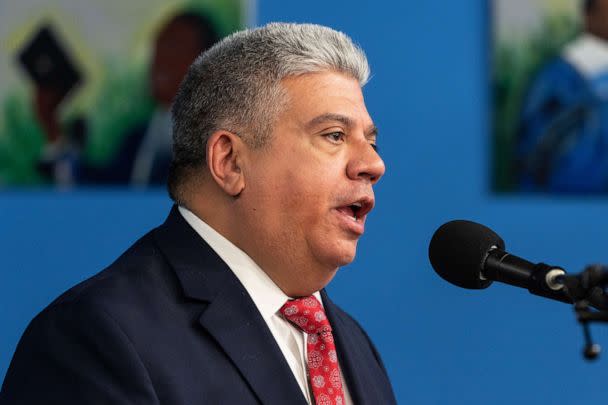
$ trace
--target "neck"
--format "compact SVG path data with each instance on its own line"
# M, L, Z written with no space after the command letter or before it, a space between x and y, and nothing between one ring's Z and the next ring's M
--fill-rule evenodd
M224 193L216 193L204 190L196 194L202 197L191 200L186 206L189 210L249 256L287 296L294 297L308 296L324 288L334 277L338 268L330 268L305 257L299 257L294 249L287 249L282 244L280 235L270 235L260 230L254 216L242 214L237 200L226 198Z
M311 263L305 263L284 255L278 254L256 254L257 250L244 248L243 250L254 260L273 281L288 297L298 297L309 296L322 289L332 280L338 269L328 269L322 268ZM271 252L277 252L278 250L272 248Z
M599 39L606 41L608 41L608 29L604 28L605 23L603 22L600 24L593 23L589 22L587 22L586 27L586 32L591 35Z

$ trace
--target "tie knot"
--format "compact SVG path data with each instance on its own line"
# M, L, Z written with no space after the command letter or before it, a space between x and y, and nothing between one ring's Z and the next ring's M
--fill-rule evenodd
M310 296L293 300L288 300L280 310L281 314L289 321L308 334L319 334L323 336L331 332L331 327L328 321L323 308L319 302L314 296Z

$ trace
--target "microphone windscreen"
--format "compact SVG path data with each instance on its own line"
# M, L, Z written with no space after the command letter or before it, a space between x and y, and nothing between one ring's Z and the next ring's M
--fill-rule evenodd
M493 248L504 250L504 241L492 230L480 224L464 220L454 220L441 225L434 234L429 245L429 258L432 266L438 275L447 281L462 288L475 289L481 289L486 288L491 284L492 280L485 280L480 277L481 271L489 251Z

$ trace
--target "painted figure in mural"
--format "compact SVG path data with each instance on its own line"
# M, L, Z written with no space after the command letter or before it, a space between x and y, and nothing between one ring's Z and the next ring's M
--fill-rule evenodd
M582 2L584 31L561 49L560 55L543 67L528 90L523 105L520 120L515 153L517 161L518 186L521 191L578 192L608 192L608 0L586 0Z
M172 139L170 106L190 65L199 54L212 46L219 38L210 21L200 14L190 13L182 13L173 17L159 32L155 40L149 75L149 88L156 106L150 121L131 129L113 159L101 169L91 170L84 174L87 182L100 183L131 184L141 186L166 184L171 158L171 147Z
M57 34L54 26L47 22L42 25L33 37L19 53L18 58L19 64L30 79L33 95L33 110L35 119L46 140L38 169L59 183L65 184L72 180L71 171L74 161L82 147L82 131L76 132L75 129L82 129L84 121L79 118L67 124L62 125L59 118L59 110L62 104L70 97L72 90L83 82L83 75L78 66L73 59L69 49Z
M89 165L82 157L82 146L84 139L79 141L80 153L65 154L65 145L71 145L70 150L79 149L73 147L74 142L68 142L60 131L51 131L46 128L58 128L57 125L44 125L45 121L56 122L56 108L37 116L51 118L41 122L48 140L47 149L53 152L45 156L46 161L41 165L57 184L131 184L139 186L162 185L167 179L171 157L171 145L172 139L170 105L189 66L199 54L213 45L220 38L211 22L202 14L191 12L183 12L172 17L159 31L154 41L148 81L149 90L155 104L155 109L150 119L127 130L115 152L109 160L99 166Z

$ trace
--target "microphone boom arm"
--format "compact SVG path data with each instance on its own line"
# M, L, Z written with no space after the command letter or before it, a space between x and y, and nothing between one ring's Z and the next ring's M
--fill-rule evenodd
M526 260L508 253L498 248L494 248L489 251L484 263L483 267L486 271L481 275L485 278L528 289L530 293L566 303L572 304L573 301L564 288L563 284L557 281L558 277L566 275L566 271L556 266L552 266L542 263L534 264Z

